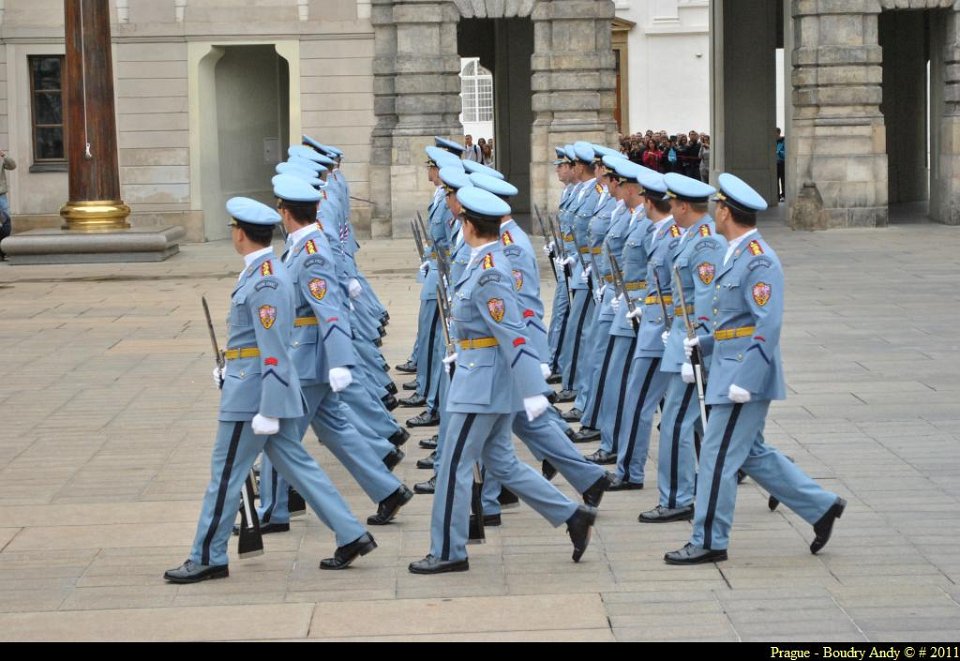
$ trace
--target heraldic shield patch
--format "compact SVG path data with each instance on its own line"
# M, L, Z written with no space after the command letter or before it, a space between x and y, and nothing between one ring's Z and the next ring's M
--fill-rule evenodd
M275 323L277 314L277 310L274 306L264 305L259 308L259 319L264 328L269 330Z
M771 287L768 283L758 282L753 288L752 293L755 301L760 307L765 306L770 299L771 295Z
M323 300L327 292L327 284L324 279L316 278L310 281L308 286L312 296L318 301Z
M714 280L716 268L712 263L704 262L697 267L697 273L702 283L709 286Z
M523 275L521 271L517 270L512 270L514 285L516 291L520 291L523 286Z
M488 301L487 306L491 316L497 323L501 323L505 315L505 305L503 299L497 298L493 298Z

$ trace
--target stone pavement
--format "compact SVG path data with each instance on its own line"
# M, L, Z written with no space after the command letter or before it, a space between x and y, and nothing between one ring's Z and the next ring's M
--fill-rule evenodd
M412 576L405 566L427 552L431 497L417 496L393 525L373 531L381 547L344 573L320 572L316 563L333 550L333 537L312 514L294 521L290 534L267 536L265 555L248 561L232 560L230 579L187 586L167 585L160 575L186 558L208 470L219 393L210 386L211 352L198 299L206 294L216 320L223 320L240 261L227 243L185 245L181 254L162 264L0 267L0 640L163 640L306 639L427 640L955 640L960 629L960 390L959 229L927 224L795 234L775 223L763 231L785 262L789 290L783 343L790 394L771 408L767 438L850 504L829 545L818 557L808 554L811 528L785 509L768 512L765 495L749 480L741 487L729 562L692 568L666 567L661 556L687 541L688 523L641 527L635 516L656 503L653 455L644 491L606 495L590 549L580 564L571 563L568 538L525 507L505 513L503 528L488 530L488 544L471 548L471 572L437 577ZM392 365L407 359L417 315L416 261L409 241L371 241L361 251L362 263L393 316L384 350ZM334 478L361 519L376 509L311 435L306 444ZM397 472L409 485L427 476L415 469L418 432Z

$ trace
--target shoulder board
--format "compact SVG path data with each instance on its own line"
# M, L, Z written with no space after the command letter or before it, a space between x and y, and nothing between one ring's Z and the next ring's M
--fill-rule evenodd
M323 199L326 200L328 199L328 196L326 190L322 191Z
M712 235L709 225L704 224L700 228L699 232L700 236L704 237L708 237Z
M497 283L501 282L501 274L498 272L494 272L492 273L488 273L481 276L478 281L478 286L483 286L489 283L493 282Z
M675 238L679 238L682 234L678 226L674 225L672 225L669 231L671 236Z
M310 255L317 254L318 250L314 240L308 240L305 244L305 251Z
M274 273L271 260L267 260L262 264L260 268L260 272L261 276L272 276Z
M492 254L488 253L488 254L484 256L482 263L482 269L486 270L494 268L494 263Z
M504 246L511 246L514 242L511 235L509 231L505 231L501 237L501 241Z
M756 256L764 254L764 251L761 245L757 240L754 240L749 243L748 248L749 251L752 255Z
M603 190L602 185L598 183L595 185L595 189L598 194L602 194Z
M324 227L321 220L317 220L316 224L317 228L321 233L324 231Z

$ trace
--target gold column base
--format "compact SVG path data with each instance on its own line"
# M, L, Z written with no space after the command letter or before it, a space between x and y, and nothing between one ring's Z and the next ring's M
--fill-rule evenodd
M130 224L126 220L131 212L130 208L120 200L112 200L108 201L89 201L69 202L61 208L60 213L66 222L61 229L85 232L100 232L121 230L130 228Z

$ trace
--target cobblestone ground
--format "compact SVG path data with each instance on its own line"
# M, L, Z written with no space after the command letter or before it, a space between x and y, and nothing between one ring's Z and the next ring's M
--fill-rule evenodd
M471 547L471 572L437 577L413 577L405 566L427 552L431 497L417 496L393 525L373 531L381 547L344 573L320 572L316 563L334 549L332 534L312 515L294 520L290 533L266 537L266 555L247 561L232 560L230 579L187 586L165 585L161 573L185 559L194 530L216 425L217 391L209 384L212 358L199 300L205 293L217 320L223 320L240 262L226 242L184 246L181 254L162 264L0 267L0 640L376 639L381 640L955 640L960 629L960 344L959 229L927 224L896 225L888 229L793 233L774 222L763 231L785 262L788 286L784 347L790 399L772 405L766 438L850 504L828 547L817 557L808 552L812 529L788 510L768 511L765 495L749 480L741 487L728 563L690 568L666 567L661 556L687 541L689 523L641 527L635 516L656 503L654 449L644 491L607 494L590 548L581 564L571 563L568 538L526 508L509 510L483 546ZM392 365L406 360L415 330L418 293L412 244L400 240L365 242L360 261L393 316L383 351ZM312 435L305 442L362 518L376 509ZM409 484L426 478L413 464L427 452L416 448L417 432L397 473ZM420 411L398 409L404 419Z

